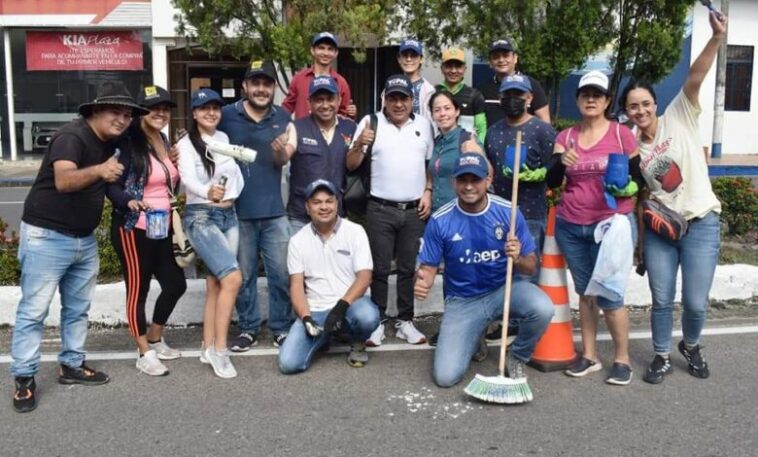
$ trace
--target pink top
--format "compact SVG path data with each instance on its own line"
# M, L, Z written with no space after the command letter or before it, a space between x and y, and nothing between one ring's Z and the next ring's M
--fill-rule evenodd
M147 180L143 192L143 200L151 209L159 209L170 210L170 202L168 190L166 184L165 172L159 161L151 154L150 156L151 166L151 173L147 176ZM179 178L178 171L169 158L162 160L170 174L171 180L174 187L176 186ZM138 229L146 230L146 217L145 212L141 212L136 225Z
M569 138L573 141L578 157L577 163L573 166L567 167L565 173L567 180L566 186L557 209L557 216L569 222L580 225L590 225L603 220L615 214L629 214L633 209L633 203L631 198L617 198L617 209L613 210L608 207L604 197L604 180L609 154L622 152L629 156L637 147L637 142L633 133L627 127L611 121L608 131L597 143L587 149L580 147L578 139L580 126L576 125L568 129L561 131L556 139L556 143L568 150Z

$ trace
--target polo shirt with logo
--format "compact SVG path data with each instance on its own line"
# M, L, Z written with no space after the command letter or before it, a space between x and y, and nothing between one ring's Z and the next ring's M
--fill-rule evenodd
M438 266L445 261L444 284L446 295L460 297L473 297L490 292L504 285L507 262L505 251L505 245L510 227L511 203L501 198L488 193L488 203L485 209L478 213L468 213L460 208L457 199L450 202L433 214L425 229L418 261L423 265ZM534 252L536 248L523 215L518 211L515 234L521 244L520 256L526 256Z
M311 311L323 311L331 309L345 294L354 282L359 271L373 269L373 263L367 235L362 227L346 219L339 218L335 227L333 235L325 241L310 223L297 232L289 241L287 263L289 275L304 274L305 294Z

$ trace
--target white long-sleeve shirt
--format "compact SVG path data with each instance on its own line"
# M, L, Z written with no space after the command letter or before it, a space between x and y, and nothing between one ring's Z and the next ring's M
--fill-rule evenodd
M232 200L237 198L240 194L244 185L244 181L239 166L233 158L208 151L215 164L213 176L209 177L204 167L200 156L187 135L180 140L177 145L180 153L179 160L179 171L187 198L186 204L205 204L214 203L207 199L208 192L212 185L218 183L222 176L227 176L226 191L222 200ZM202 139L207 142L215 141L229 143L228 137L224 132L216 131L213 136L202 135Z

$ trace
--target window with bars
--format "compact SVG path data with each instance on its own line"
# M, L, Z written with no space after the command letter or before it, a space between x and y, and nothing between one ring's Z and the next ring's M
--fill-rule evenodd
M730 111L750 111L751 103L751 93L753 74L753 66L754 46L727 45L726 91L725 98L725 110Z

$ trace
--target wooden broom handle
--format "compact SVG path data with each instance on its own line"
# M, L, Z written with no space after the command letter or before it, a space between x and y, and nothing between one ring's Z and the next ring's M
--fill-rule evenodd
M500 376L504 376L505 372L507 333L512 284L512 277L514 265L513 257L508 256L507 261L506 280L503 307L503 319L501 333L501 340L499 366ZM519 177L522 133L519 129L516 133L515 153L512 186L511 206L508 236L506 242L510 237L515 235L517 216L518 187Z

